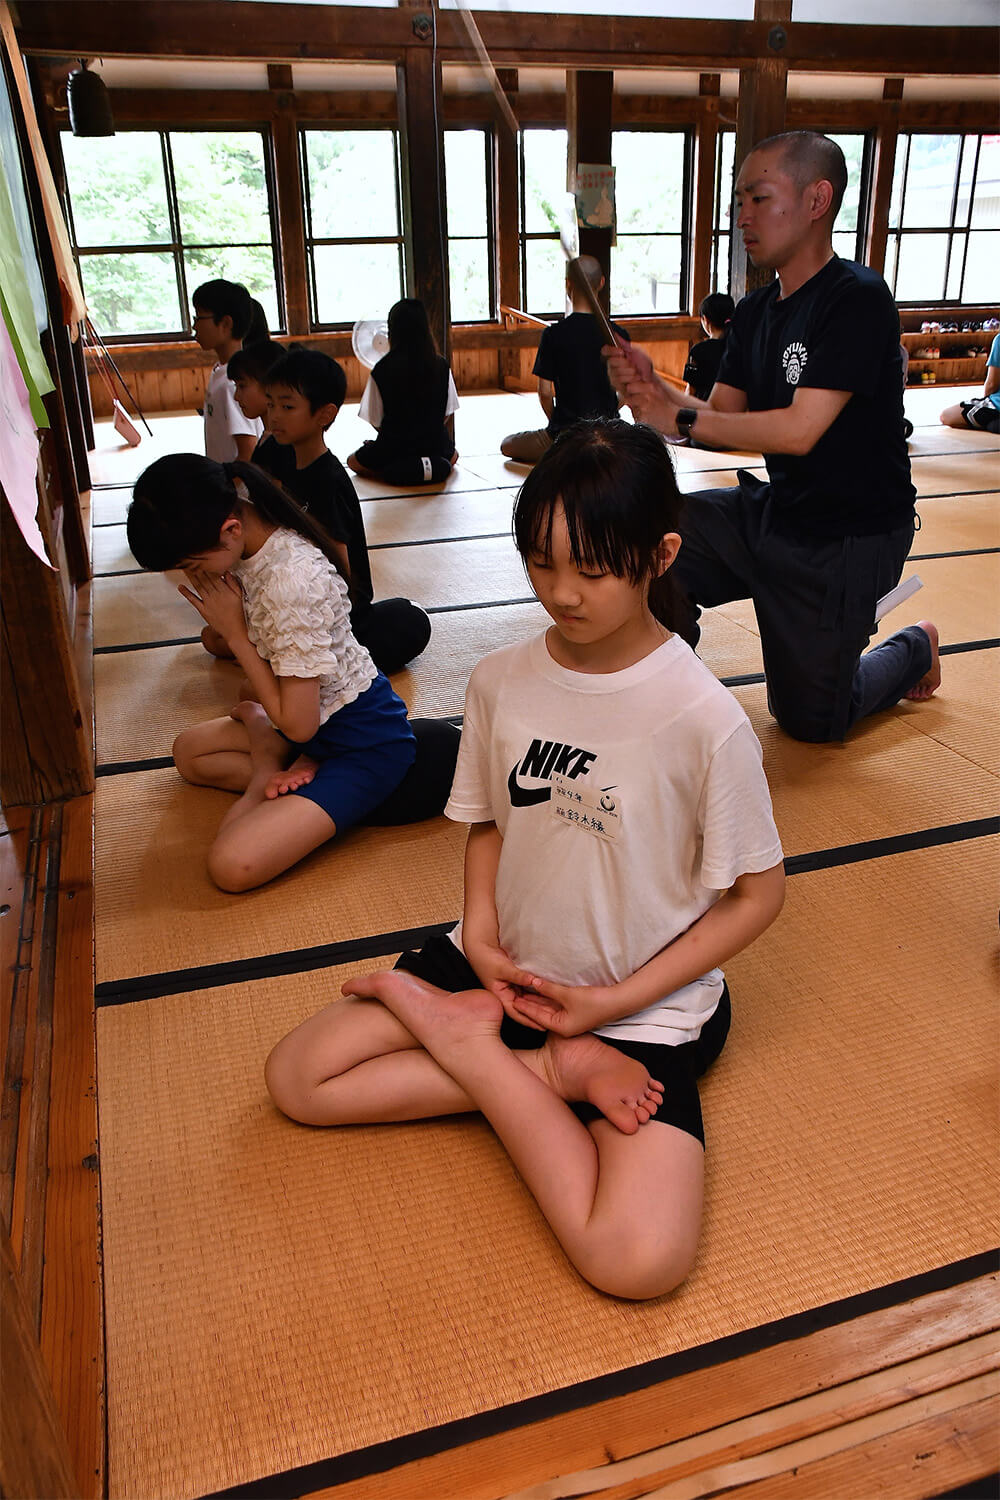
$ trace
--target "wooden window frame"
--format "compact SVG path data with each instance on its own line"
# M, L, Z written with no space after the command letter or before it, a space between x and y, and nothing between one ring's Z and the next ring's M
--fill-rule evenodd
M304 124L299 127L299 155L302 177L302 196L309 304L309 331L320 332L343 331L351 328L354 320L327 322L320 321L314 251L316 247L391 244L397 247L400 295L408 295L408 259L403 215L401 147L399 127L387 124L349 123L336 122L332 124ZM352 133L361 132L390 134L393 142L394 179L394 199L398 233L394 236L354 236L330 237L313 235L307 144L307 134Z
M688 316L686 305L689 295L693 246L692 241L694 217L694 170L696 131L694 124L625 123L612 130L612 163L614 156L614 137L619 134L681 135L683 139L683 179L681 197L681 224L677 231L657 231L652 234L645 234L641 231L623 231L616 225L616 249L623 240L640 237L649 238L680 239L680 273L678 287L678 308L668 311L656 309L649 313L627 312L612 307L612 317L644 320Z
M171 135L222 133L216 124L194 123L180 127L141 126L124 128L119 134L153 134L158 135L163 166L170 240L155 244L78 246L69 179L64 156L63 173L66 184L66 213L74 259L83 282L83 259L100 255L172 255L182 324L178 328L127 334L100 331L106 343L118 345L165 343L194 337L184 252L219 249L267 248L271 251L280 333L287 325L276 218L275 166L270 129L260 125L226 129L228 134L252 134L261 137L269 222L271 230L271 241L239 242L230 240L189 244L182 239L171 143Z
M448 134L458 134L473 130L480 132L484 138L484 176L486 211L486 232L482 236L460 235L446 234L450 265L450 251L452 242L483 243L487 267L488 285L488 313L483 319L460 320L459 326L484 327L498 320L498 240L495 207L495 187L497 170L495 132L490 124L470 122L466 124L446 123L442 132L446 142ZM456 322L449 309L452 323Z
M982 299L967 300L964 295L969 243L972 233L993 234L1000 246L1000 229L973 229L972 218L984 138L995 131L953 130L918 130L900 131L897 138L897 163L901 152L904 158L899 203L898 223L893 227L891 202L886 236L885 278L895 299L900 249L904 238L911 235L947 236L942 295L922 294L918 297L897 301L900 308L918 308L929 306L948 308L979 307ZM904 225L906 195L909 177L911 144L915 136L956 136L960 142L952 188L949 224L940 226ZM961 169L966 140L971 137L976 141L973 169L969 187L967 215L963 223L956 222ZM963 241L961 252L962 261L957 298L946 296L951 279L952 259L956 237Z

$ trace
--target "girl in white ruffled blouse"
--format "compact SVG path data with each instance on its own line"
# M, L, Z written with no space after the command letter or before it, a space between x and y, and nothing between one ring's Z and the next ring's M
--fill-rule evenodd
M423 772L415 803L404 780L414 765L418 745L401 701L351 633L348 587L337 569L329 540L298 505L254 466L238 461L221 465L195 454L166 456L148 467L136 483L127 523L129 547L144 569L184 569L189 584L179 588L209 626L222 635L245 674L250 691L230 714L182 731L173 744L174 762L185 780L241 794L221 823L208 855L208 871L219 888L238 892L264 884L342 830L360 821L405 822L442 810L459 741L457 730L434 740L431 788Z

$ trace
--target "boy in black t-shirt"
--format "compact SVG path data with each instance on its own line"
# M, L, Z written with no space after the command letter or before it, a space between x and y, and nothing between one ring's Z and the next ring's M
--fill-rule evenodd
M359 642L367 648L380 672L393 673L424 651L432 627L427 612L403 597L375 602L361 505L348 472L326 445L325 432L333 422L346 395L346 377L340 364L322 352L293 345L266 375L269 432L255 450L252 460L279 482L335 541L339 565L350 590L352 631Z
M567 278L567 292L572 297L573 313L544 329L532 372L538 377L538 397L549 423L546 428L509 434L500 445L504 456L523 463L536 463L558 434L578 420L617 416L620 403L610 383L601 353L603 336L583 294ZM596 293L605 285L599 263L593 256L581 256L578 263ZM628 342L628 333L612 323L616 336Z

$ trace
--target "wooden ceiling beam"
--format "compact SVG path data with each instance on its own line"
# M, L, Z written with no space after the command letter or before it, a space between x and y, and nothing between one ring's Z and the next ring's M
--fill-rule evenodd
M22 8L18 34L24 52L62 56L173 57L283 61L399 61L416 42L413 10L396 7L323 6L204 0L33 0ZM490 58L498 68L531 63L571 68L680 67L709 71L744 67L775 54L769 22L478 12L475 18ZM996 71L999 38L992 27L913 27L789 22L779 54L790 69L864 72L885 75L984 75ZM464 30L452 11L438 13L439 60L467 63L470 49Z

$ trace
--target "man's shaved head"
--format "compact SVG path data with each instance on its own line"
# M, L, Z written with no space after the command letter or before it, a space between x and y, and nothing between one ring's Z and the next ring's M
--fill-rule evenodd
M604 278L600 264L596 258L586 254L578 257L577 263L593 290L598 291Z
M828 180L833 190L832 207L832 219L839 212L847 185L847 170L845 158L840 146L822 134L805 130L784 133L763 140L754 146L751 154L762 152L781 152L781 168L791 177L800 190L816 180Z

